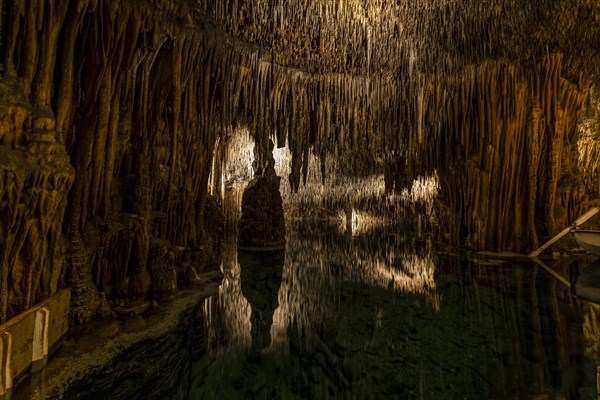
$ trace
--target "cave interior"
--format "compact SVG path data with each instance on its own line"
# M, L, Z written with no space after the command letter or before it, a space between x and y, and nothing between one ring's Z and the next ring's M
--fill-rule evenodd
M290 221L336 219L353 228L357 223L402 222L416 233L453 247L473 251L529 253L600 202L600 2L593 0L394 0L0 0L0 325L66 289L70 289L69 326L78 326L141 301L168 302L180 289L197 287L201 273L221 264L224 237L233 234L248 247L285 247L286 226Z

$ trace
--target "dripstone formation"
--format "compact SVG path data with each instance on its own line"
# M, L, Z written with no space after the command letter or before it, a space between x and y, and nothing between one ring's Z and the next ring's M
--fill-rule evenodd
M282 200L279 190L281 178L276 175L274 167L275 162L273 156L271 155L262 166L260 161L255 162L257 170L255 176L249 183L243 194L241 216L238 229L238 246L248 248L282 248L285 244L285 224ZM271 142L269 148L269 154L272 154L273 143Z
M278 196L279 180L266 163L270 140L291 152L290 175L283 177L296 192L306 179L310 157L341 163L349 176L366 175L365 168L373 159L382 164L387 192L399 192L417 177L438 174L440 190L431 219L439 238L478 249L528 251L599 200L597 87L600 79L600 2L585 0L404 1L182 0L0 0L0 323L67 286L74 289L72 321L84 322L95 316L103 295L110 303L169 296L174 286L194 285L197 270L218 262L221 217L211 217L224 199L207 200L210 193L219 197L225 144L240 128L250 132L260 155L261 171L247 191L246 210L252 209L262 226L241 225L240 240L252 246L280 244L284 227ZM589 122L582 134L582 116Z
M209 97L215 96L215 82L199 71L207 64L201 32L189 18L192 8L185 2L81 1L0 1L0 323L65 287L73 288L72 323L84 323L95 316L103 294L114 303L125 304L135 300L167 297L178 283L195 279L189 267L175 279L177 267L183 260L183 248L189 248L192 267L198 270L219 262L220 218L212 216L219 207L207 206L208 180L218 131Z

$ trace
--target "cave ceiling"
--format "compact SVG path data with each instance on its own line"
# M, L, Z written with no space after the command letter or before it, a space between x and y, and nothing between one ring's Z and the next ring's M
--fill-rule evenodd
M208 17L219 29L249 45L260 46L272 62L309 73L324 74L336 73L365 76L376 74L399 75L413 69L437 73L453 72L469 64L478 63L488 59L505 59L521 62L534 61L548 52L559 52L566 55L566 72L574 79L585 78L597 80L599 70L600 2L587 0L489 0L417 0L278 0L266 1L222 0L199 0L197 5L204 17Z

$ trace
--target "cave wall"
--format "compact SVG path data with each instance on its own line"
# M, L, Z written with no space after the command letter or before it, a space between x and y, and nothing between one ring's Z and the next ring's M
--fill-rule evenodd
M594 199L600 204L600 88L596 88L596 91L590 96L588 105L586 108L586 112L582 119L582 123L578 127L580 139L578 143L579 149L579 163L582 173L582 180L588 192L588 199Z
M386 160L386 186L389 191L400 191L419 175L440 171L441 195L436 216L441 235L456 244L465 244L478 249L529 251L543 238L554 234L589 207L589 185L584 182L593 179L595 138L587 144L587 157L578 162L576 126L590 87L600 78L600 3L586 0L498 0L490 4L469 0L460 2L429 0L410 2L369 1L307 2L299 0L277 0L270 2L235 0L198 0L200 7L231 38L266 51L258 70L247 76L270 94L251 117L254 124L277 135L280 147L287 141L293 155L290 182L295 190L306 175L310 151L345 162L360 158L361 149Z
M438 211L440 222L454 242L478 249L529 251L536 244L539 234L547 236L557 232L586 210L586 191L581 182L578 164L578 124L588 92L587 87L573 84L562 76L563 54L551 54L534 66L523 67L501 62L488 62L465 69L459 80L443 89L454 93L438 109L442 114L437 126L430 125L428 141L432 144L421 159L426 164L437 166L441 187Z
M20 85L12 78L0 82L0 166L0 281L0 322L48 297L57 291L63 277L67 244L63 235L62 226L69 190L76 176L64 147L59 143L51 126L53 119L30 105L24 95Z
M149 2L117 1L1 1L0 83L2 90L0 101L1 230L0 261L1 280L0 323L52 294L61 284L74 287L73 300L81 321L91 318L100 299L95 288L126 298L144 297L150 292L154 248L157 242L171 246L202 247L210 235L204 232L203 215L211 157L218 132L212 98L215 94L201 35L190 27L188 4L168 1Z

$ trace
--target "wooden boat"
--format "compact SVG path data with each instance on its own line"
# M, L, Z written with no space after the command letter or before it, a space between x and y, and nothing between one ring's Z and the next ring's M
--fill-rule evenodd
M581 247L595 255L600 256L600 230L587 230L574 229L570 233Z
M576 297L596 304L600 304L600 259L580 272L576 280L572 283L551 268L537 257L544 250L567 234L571 234L578 244L578 245L596 256L600 256L600 230L583 230L578 227L600 211L600 207L594 207L576 220L570 226L566 228L535 251L529 254L530 257L568 287Z
M587 267L587 268L580 272L576 280L570 286L572 293L579 298L596 304L600 304L600 261L598 261Z
M579 226L599 212L600 212L600 207L593 207L577 219L569 226L536 250L530 253L528 257L537 257L547 248L564 236L570 233L572 233L576 240L580 245L582 247L596 255L599 255L600 241L599 231L585 230L580 230Z

